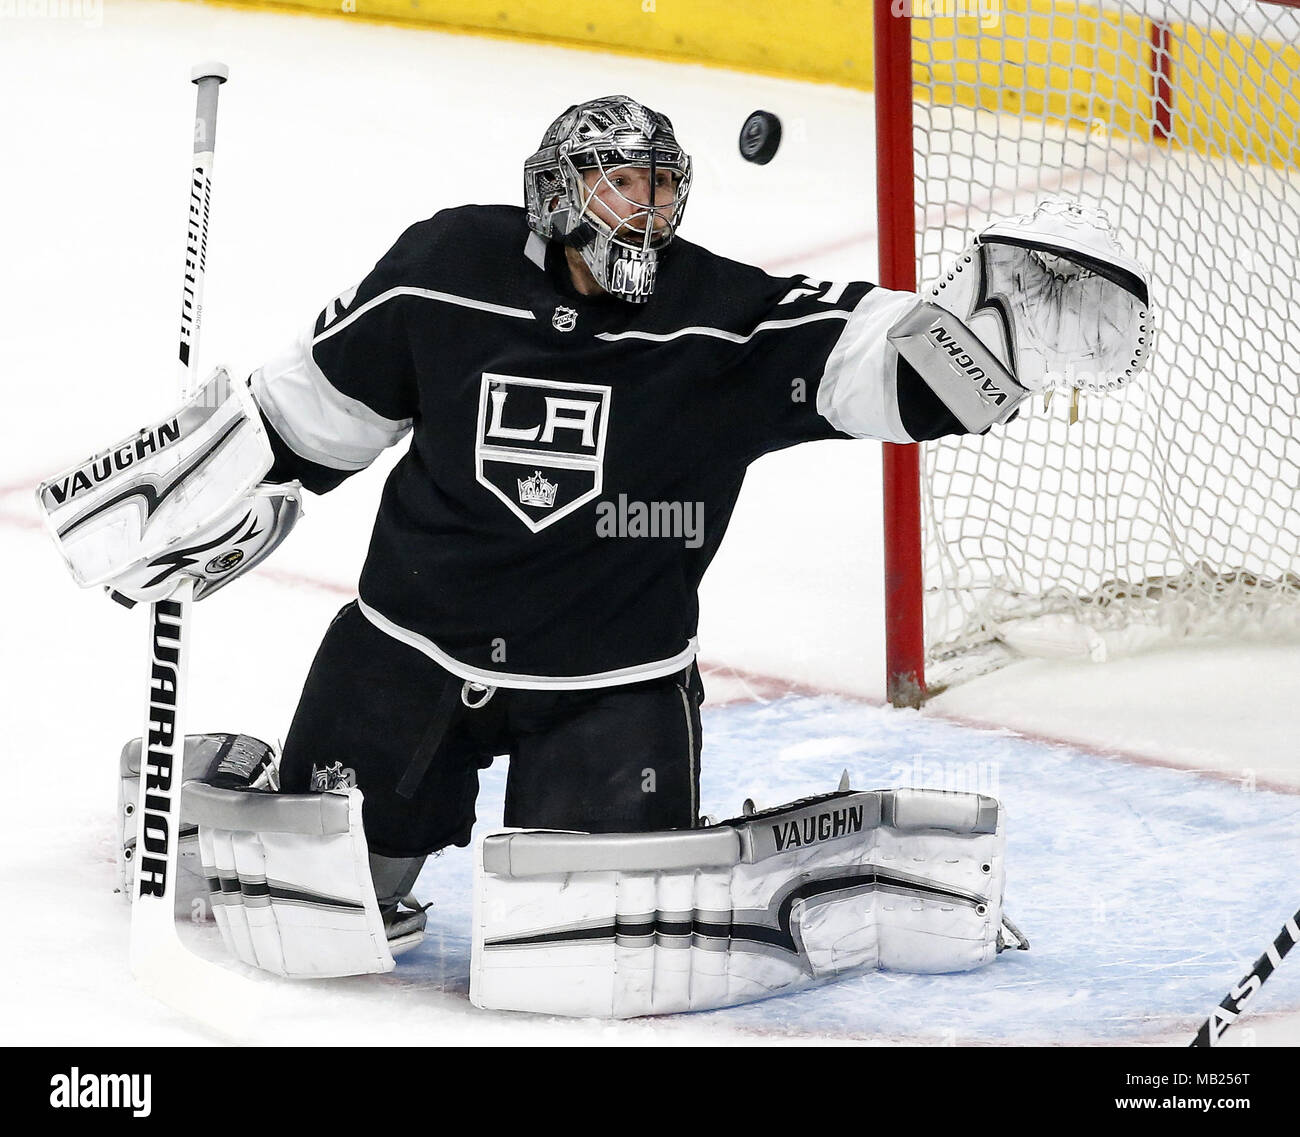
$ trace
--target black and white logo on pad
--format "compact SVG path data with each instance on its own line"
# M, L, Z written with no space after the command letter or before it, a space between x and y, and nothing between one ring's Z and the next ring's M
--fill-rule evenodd
M602 494L603 464L612 390L606 385L575 383L484 373L481 384L476 443L476 475L478 482L494 494L533 532L537 532Z

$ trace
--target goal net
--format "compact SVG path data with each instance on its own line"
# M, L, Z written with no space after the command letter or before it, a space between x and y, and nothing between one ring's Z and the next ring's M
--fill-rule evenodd
M931 687L1028 653L1099 659L1191 636L1300 636L1300 12L1295 5L1241 0L1119 0L1099 5L1040 0L988 0L984 17L910 20L912 184L918 283L934 280L986 223L1031 210L1042 197L1064 194L1106 211L1126 248L1151 268L1156 337L1148 371L1120 394L1040 397L1012 424L979 437L926 444L920 455L925 649ZM911 1L912 13L975 12L976 4ZM882 199L909 189L881 184Z

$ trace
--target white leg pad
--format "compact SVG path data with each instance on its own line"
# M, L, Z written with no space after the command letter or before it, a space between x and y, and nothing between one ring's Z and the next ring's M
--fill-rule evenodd
M471 1001L479 1007L614 1018L705 1009L753 1001L874 968L924 973L964 971L988 964L999 950L1004 874L1001 810L995 799L979 795L905 789L831 794L699 830L618 836L519 830L488 835L477 847Z
M135 812L139 798L139 780L141 764L141 740L137 738L127 742L120 753L116 856L119 883L118 890L128 904L133 893L136 833ZM198 847L197 828L187 806L187 793L183 789L175 912L180 918L193 919L196 902L208 904L208 892ZM224 754L229 752L231 740L237 745L243 740L252 748L270 749L259 740L231 732L186 735L182 774L185 782L204 778ZM275 759L273 753L267 760L273 774ZM256 784L266 784L263 775Z
M186 806L199 826L199 848L218 925L228 949L242 962L285 977L315 978L386 972L395 967L371 878L361 817L362 793L357 790L298 795L248 793L193 783L186 787Z

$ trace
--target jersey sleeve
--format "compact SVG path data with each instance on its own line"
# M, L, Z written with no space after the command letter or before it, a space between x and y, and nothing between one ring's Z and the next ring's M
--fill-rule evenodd
M357 286L334 298L292 345L264 363L250 378L252 392L269 430L276 461L267 480L280 481L296 478L314 492L325 492L372 462L385 449L406 435L418 414L416 381L405 323L410 306L403 300L411 294L425 243L427 221L408 230Z
M849 437L908 444L961 432L965 429L888 341L887 332L916 301L915 293L891 290L861 282L835 285L794 277L761 326L769 336L749 358L764 406L757 418L761 434L750 452L762 453L818 438Z

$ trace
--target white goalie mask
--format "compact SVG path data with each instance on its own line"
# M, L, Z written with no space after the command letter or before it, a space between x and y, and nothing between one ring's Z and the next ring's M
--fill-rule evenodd
M525 198L530 229L547 239L558 239L578 250L597 283L611 295L636 303L647 301L654 290L659 258L675 234L683 215L690 184L691 161L677 142L670 119L625 96L606 96L568 108L546 131L539 150L525 162ZM647 171L644 177L631 177L631 171Z

